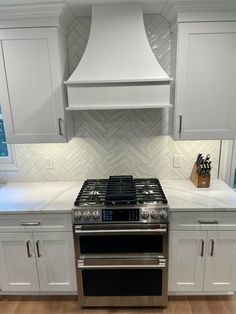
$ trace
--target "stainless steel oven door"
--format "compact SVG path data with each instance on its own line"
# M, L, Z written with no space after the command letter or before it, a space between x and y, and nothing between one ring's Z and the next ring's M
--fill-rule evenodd
M77 261L77 276L79 296L79 303L81 307L118 306L167 306L167 260L162 256L155 258L130 258L114 259L110 258L102 259L81 259Z
M110 226L102 226L102 230L95 226L74 226L75 251L75 255L77 259L89 257L97 257L102 258L113 255L117 257L123 257L124 255L131 256L144 256L142 255L155 256L159 255L168 256L168 224L148 225L121 225L115 224Z

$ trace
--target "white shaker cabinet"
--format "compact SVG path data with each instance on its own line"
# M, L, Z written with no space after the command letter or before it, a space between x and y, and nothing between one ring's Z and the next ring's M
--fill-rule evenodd
M205 274L204 291L236 291L236 231L208 231L208 244L205 270Z
M185 294L198 292L198 294L205 293L219 292L219 293L236 291L236 212L213 212L208 212L172 213L172 220L170 223L169 264L169 289L170 293L181 293Z
M34 293L43 292L48 293L74 292L77 290L76 283L76 273L74 252L73 237L70 213L40 214L35 213L33 214L1 215L0 232L0 295L2 290L3 294L20 291L25 293L30 292Z
M8 143L21 143L66 142L68 139L69 122L70 124L68 113L65 112L65 101L63 88L63 80L66 72L67 62L65 48L65 35L59 32L59 27L0 29L0 38L0 101L2 109L7 140Z
M32 234L28 233L0 233L0 267L1 289L4 291L39 291L39 287L37 270L35 256L34 251L34 247Z
M170 262L169 275L170 280L169 285L169 291L201 291L203 287L204 267L205 263L204 250L204 245L206 241L206 232L196 231L191 232L187 231L171 231L170 234L170 244L171 242L169 257Z
M193 22L191 23L178 23L177 28L177 42L172 41L176 47L176 68L174 61L173 74L175 77L174 112L174 123L173 138L181 140L202 139L229 139L236 138L236 122L235 124L236 111L236 22Z
M50 233L44 232L42 233L33 233L35 247L37 260L38 271L39 275L39 279L41 291L72 291L76 290L75 267L74 251L73 242L73 237L71 232L52 232Z

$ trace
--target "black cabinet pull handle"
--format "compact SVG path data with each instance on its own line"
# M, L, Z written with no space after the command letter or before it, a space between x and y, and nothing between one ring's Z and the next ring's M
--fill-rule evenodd
M213 257L214 253L214 240L213 239L209 240L211 241L211 247L210 256Z
M19 224L22 226L39 226L40 224L40 222L25 222L23 221Z
M61 123L65 123L64 122L61 118L58 118L58 125L59 135L63 136L64 138L64 135L62 131Z
M27 255L29 259L32 255L30 251L30 241L28 241L26 242L27 254Z
M36 247L38 259L39 258L43 255L40 254L39 243L41 241L37 240L36 243Z
M201 239L201 251L200 254L202 258L204 255L204 241L205 240Z
M179 115L179 134L181 134L182 130L182 115Z
M219 221L217 219L211 220L203 220L199 219L198 222L200 224L204 224L208 225L209 224L210 225L215 224L219 224Z

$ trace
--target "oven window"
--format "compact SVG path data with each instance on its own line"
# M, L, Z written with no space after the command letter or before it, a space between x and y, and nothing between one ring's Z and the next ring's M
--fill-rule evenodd
M80 246L81 254L97 254L101 253L106 254L106 253L110 254L115 253L159 253L163 252L163 236L161 235L111 235L107 236L80 236Z
M83 270L82 272L84 295L87 296L162 296L162 269L112 269L102 270L92 269L90 270Z

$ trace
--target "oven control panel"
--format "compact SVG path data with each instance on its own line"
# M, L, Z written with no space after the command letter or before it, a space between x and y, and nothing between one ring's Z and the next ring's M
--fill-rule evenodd
M123 221L127 222L134 221L139 221L139 208L125 209L117 209L113 208L115 209L103 209L102 212L102 221L117 221L115 222Z
M168 208L99 208L95 210L93 209L73 209L73 218L74 224L102 223L123 222L129 222L134 223L141 222L145 223L152 222L168 222Z

